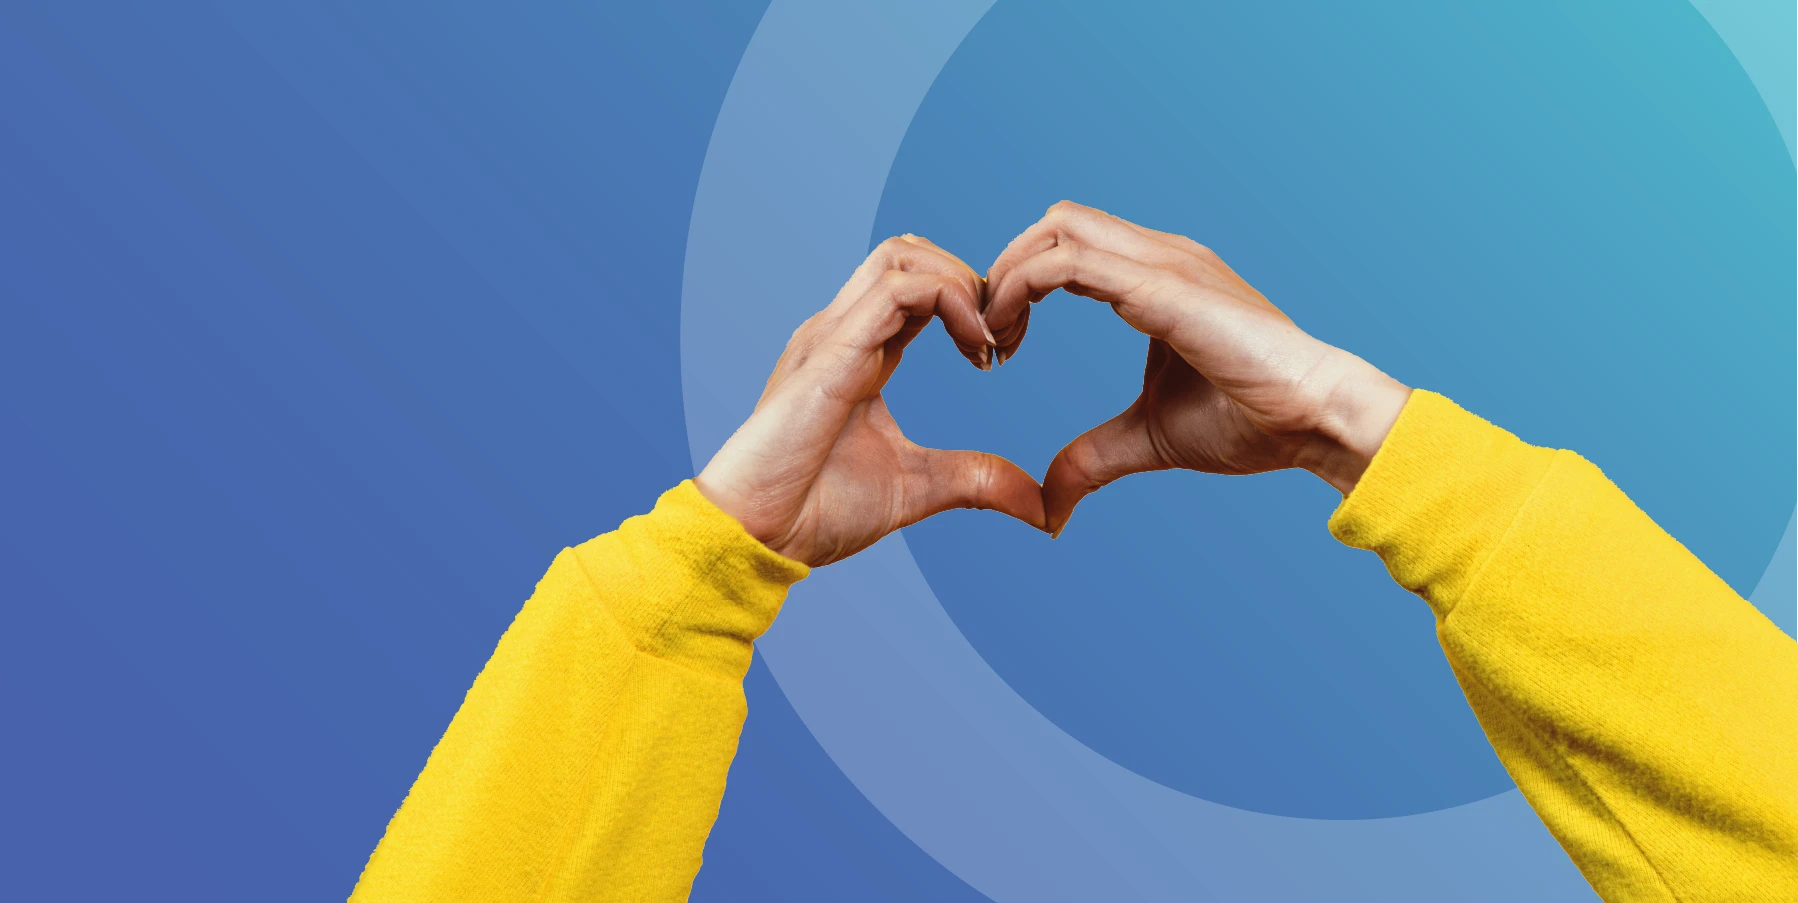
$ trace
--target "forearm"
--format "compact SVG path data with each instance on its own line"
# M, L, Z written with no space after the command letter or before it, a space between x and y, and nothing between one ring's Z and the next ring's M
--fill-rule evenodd
M684 900L717 809L745 713L741 681L750 661L752 640L768 627L788 587L807 570L768 551L685 483L662 498L654 512L560 555L500 642L371 858L353 900Z
M1396 579L1432 604L1444 650L1492 742L1521 789L1599 892L1615 900L1798 899L1798 648L1576 454L1530 447L1435 396L1419 392L1330 527L1350 545L1378 550Z

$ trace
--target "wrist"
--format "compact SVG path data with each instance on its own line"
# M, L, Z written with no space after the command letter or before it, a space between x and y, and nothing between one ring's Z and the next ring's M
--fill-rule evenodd
M781 506L770 511L767 503L757 503L757 495L739 490L739 481L733 479L728 467L718 468L716 459L692 481L698 493L720 511L736 521L752 538L777 555L797 561L805 561L803 553L793 548L790 513Z
M1298 464L1325 480L1346 496L1352 491L1378 451L1409 399L1411 389L1362 360L1343 352L1344 362L1341 373L1325 395L1317 419L1316 440Z

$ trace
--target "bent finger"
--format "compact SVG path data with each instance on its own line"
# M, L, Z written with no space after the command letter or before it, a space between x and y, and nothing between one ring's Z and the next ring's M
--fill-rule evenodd
M1062 201L1051 207L1039 221L1029 227L1009 244L988 270L987 279L990 284L997 281L1023 261L1063 244L1077 242L1146 263L1165 263L1179 253L1173 246L1153 235L1151 231L1105 212L1069 201ZM1004 315L1015 315L1017 311L1003 310L995 316L989 306L988 323L997 332L1010 324Z
M907 329L907 324L917 318L939 317L958 346L987 348L986 331L978 313L978 295L972 292L965 281L955 277L933 273L888 270L832 324L831 334L836 340L861 350L870 351L907 332L906 341L917 332ZM888 348L893 351L902 350L903 342Z
M1172 312L1158 309L1157 298L1169 296L1161 289L1170 275L1160 269L1123 255L1079 243L1061 244L1025 259L988 283L987 322L1011 324L1021 316L1021 312L1058 288L1110 304L1135 328L1153 337L1162 337L1173 324ZM1010 338L1009 328L999 329Z
M995 366L1002 365L1013 358L1022 344L1028 329L1030 318L1030 309L1028 304L1007 328L995 331L996 345L992 356Z
M858 267L825 311L826 317L840 315L851 307L876 284L884 273L891 271L930 273L954 278L961 282L971 295L979 298L983 282L979 274L961 260L923 237L909 234L888 238L875 247Z
M841 318L869 291L873 289L885 273L894 271L927 273L949 277L961 283L969 295L977 300L984 294L984 280L962 260L921 236L907 234L887 239L875 248L858 268L831 303L818 316L826 322ZM977 337L965 331L952 331L951 336L959 352L976 367L990 369L992 336L982 320L978 325Z
M1060 451L1052 461L1043 481L1043 499L1046 527L1052 536L1059 536L1079 502L1089 494L1126 475L1170 468L1155 448L1146 425L1134 407L1079 436Z

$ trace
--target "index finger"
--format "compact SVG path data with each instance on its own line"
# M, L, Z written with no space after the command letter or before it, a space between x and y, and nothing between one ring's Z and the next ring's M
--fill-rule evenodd
M1077 243L1139 263L1154 264L1166 262L1180 255L1181 250L1151 231L1099 210L1069 201L1062 201L1051 207L1042 218L1014 239L1000 255L988 271L988 306L984 313L987 324L997 334L1006 333L1032 302L1041 299L1042 294L1010 293L1000 299L994 290L1024 261L1065 244Z
M832 323L831 335L835 341L864 352L883 346L897 353L914 333L907 326L933 318L941 319L946 330L958 344L981 345L984 326L980 321L976 298L961 280L939 274L890 270L882 274L870 289Z
M875 248L853 274L830 304L819 314L823 318L833 320L842 317L889 272L914 272L946 277L960 284L970 298L979 299L984 295L984 280L964 261L921 236L907 234L888 238ZM987 366L995 342L985 323L976 317L971 330L948 329L960 353L977 367Z

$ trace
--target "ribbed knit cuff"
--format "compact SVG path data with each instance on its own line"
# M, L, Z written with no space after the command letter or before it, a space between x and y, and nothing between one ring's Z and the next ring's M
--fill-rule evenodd
M611 612L642 651L740 680L749 663L753 641L767 630L779 611L790 586L810 574L807 565L778 555L749 534L738 521L714 506L688 479L661 496L652 512L626 520L618 530L585 543L575 550Z
M1531 446L1436 393L1416 389L1356 488L1343 500L1329 521L1329 531L1345 545L1377 552L1396 581L1429 602L1439 618L1446 617L1508 531L1556 456L1555 450Z

